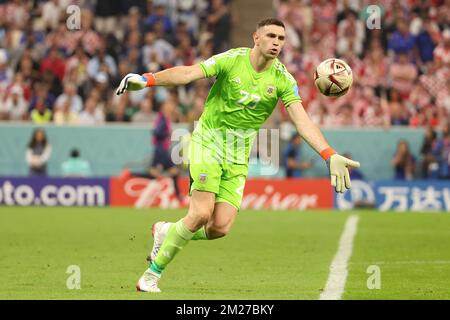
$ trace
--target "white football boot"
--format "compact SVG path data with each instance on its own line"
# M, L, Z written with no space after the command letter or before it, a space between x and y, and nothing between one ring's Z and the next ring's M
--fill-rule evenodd
M151 255L147 257L147 262L148 260L150 264L155 259L163 243L163 242L167 235L169 229L172 224L172 223L161 221L163 222L158 222L152 225L152 234L154 241L152 250L150 254Z
M158 283L160 279L160 275L157 274L152 271L148 268L140 278L137 283L136 286L137 291L146 292L158 293L162 291L158 288Z

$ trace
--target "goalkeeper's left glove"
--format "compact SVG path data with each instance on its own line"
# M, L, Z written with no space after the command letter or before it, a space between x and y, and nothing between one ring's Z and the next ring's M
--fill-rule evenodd
M146 73L142 75L131 73L129 73L122 79L116 93L118 95L124 94L125 90L131 91L135 91L143 89L147 87L155 86L155 76L151 73Z
M350 175L347 167L360 168L360 163L344 157L338 154L331 148L327 148L320 153L326 162L329 169L331 180L331 184L335 189L336 192L342 193L351 187Z

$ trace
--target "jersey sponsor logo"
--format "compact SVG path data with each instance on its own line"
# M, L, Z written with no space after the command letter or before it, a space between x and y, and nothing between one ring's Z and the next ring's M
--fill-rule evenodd
M201 173L199 176L199 182L204 184L205 182L206 184L207 178L207 174Z

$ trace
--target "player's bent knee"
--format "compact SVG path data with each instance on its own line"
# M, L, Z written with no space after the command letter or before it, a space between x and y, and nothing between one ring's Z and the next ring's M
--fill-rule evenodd
M230 229L231 228L225 227L207 226L206 231L206 233L208 237L209 240L221 238L225 236L229 233Z
M194 209L190 209L186 218L187 218L191 221L197 226L199 227L207 224L210 219L212 215L212 211L207 208L192 208Z

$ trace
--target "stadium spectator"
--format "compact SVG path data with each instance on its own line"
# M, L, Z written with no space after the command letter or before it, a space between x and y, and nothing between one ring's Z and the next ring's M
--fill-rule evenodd
M309 114L313 122L321 127L328 127L332 126L332 117L331 117L327 108L324 104L318 103L318 107L313 110L310 110ZM310 107L311 109L311 104Z
M302 138L298 133L294 133L291 138L284 151L283 152L283 163L285 170L285 174L287 178L301 177L303 171L311 168L313 164L312 161L301 161L300 158L301 156L300 151L302 142Z
M95 79L97 75L101 72L108 74L109 77L114 77L117 73L117 66L115 61L113 57L106 52L106 45L103 40L96 51L95 55L90 59L87 68L87 74L91 79Z
M61 1L57 0L46 1L42 6L42 19L44 23L45 28L48 29L55 29L59 26L60 17L64 12L65 7L63 3L61 6ZM62 1L65 2L67 1Z
M406 53L399 53L397 57L397 61L391 64L389 70L389 74L391 82L391 87L397 91L405 98L409 95L409 93L412 89L414 81L417 77L418 72L415 65L408 61L408 57Z
M33 59L32 54L30 50L25 50L23 54L22 58L19 62L18 66L18 70L16 71L16 75L20 73L23 77L24 84L28 87L33 83L39 80L40 76L39 69L39 64ZM26 94L28 100L31 94L31 90L29 87Z
M9 95L4 104L0 104L0 119L14 120L14 121L21 120L27 120L27 112L28 106L26 101L24 97L23 89L19 86L13 86L11 90Z
M63 80L65 72L65 63L62 57L61 57L57 47L51 47L48 56L42 60L40 68L40 71L43 75L46 70L48 70L56 77L61 81Z
M6 50L0 48L0 86L5 86L10 82L13 77L13 72L12 70L7 63L8 61L8 55Z
M155 26L157 23L161 23L163 32L168 34L172 34L173 28L172 22L170 18L167 14L166 12L166 8L164 5L160 4L161 5L157 5L154 9L153 12L150 13L145 21L145 25L148 31L149 30L153 30Z
M34 130L26 152L26 161L29 167L29 175L34 176L47 176L47 164L50 158L52 151L52 146L48 143L45 131L39 128Z
M338 55L342 55L347 52L350 51L359 56L361 56L363 52L363 43L365 32L365 27L362 21L358 20L358 16L357 13L351 11L347 13L346 18L338 23L337 28L337 34L338 40L336 44L336 48Z
M446 86L445 89L439 91L439 92L436 98L436 104L440 111L444 114L442 118L445 119L449 119L450 111L450 78L448 78L446 82Z
M79 120L78 113L74 112L72 108L71 107L70 100L66 100L54 111L53 116L53 120L56 125L71 125L78 124Z
M95 6L95 19L94 23L95 25L95 29L100 33L104 34L113 33L117 26L118 22L118 18L121 13L121 1L97 0Z
M88 161L84 160L85 159L80 158L80 151L75 148L70 151L70 158L65 161L61 164L61 172L64 177L87 177L91 176L91 167Z
M437 134L435 130L430 126L428 126L425 135L420 152L422 157L421 168L421 174L424 179L433 178L437 178L437 169L438 165L433 156L433 148L436 143L437 138Z
M152 101L151 99L144 99L140 104L140 106L139 111L134 114L130 120L134 123L144 123L148 124L154 122L155 120L155 115L152 109L153 108Z
M73 83L66 83L64 86L64 93L57 97L54 107L56 110L61 109L65 109L66 106L68 106L71 112L75 114L80 113L83 107L83 101L80 95L77 94L77 86Z
M43 97L38 97L36 101L35 106L31 112L30 116L33 123L38 124L49 124L52 118L52 112L46 103L46 102Z
M390 120L390 124L396 126L403 125L408 125L410 116L408 111L406 107L403 103L400 96L399 92L394 89L391 89L388 101L384 96L381 100L382 105L384 110L389 113Z
M442 179L450 179L450 124L447 123L443 128L442 133L442 137L437 140L433 147L432 154L439 164L439 172L438 176Z
M77 86L77 88L81 88L85 85L88 78L87 70L87 66L90 60L86 53L81 46L77 46L74 52L68 59L66 65L65 75L64 82L65 83L69 82Z
M439 29L437 25L428 15L424 15L423 20L421 23L421 26L417 33L416 38L416 42L419 53L418 55L419 59L418 64L421 65L433 60L433 53L438 42L440 37Z
M28 1L14 0L15 1L10 1L5 5L4 12L4 17L5 21L8 25L15 26L19 30L23 28L28 22L30 18L31 8L32 3Z
M406 54L410 61L414 61L415 40L413 36L409 30L409 25L406 20L400 19L396 24L396 30L390 37L388 41L388 49L396 55L401 53Z
M227 49L233 20L230 2L226 0L172 1L156 0L152 1L138 0L113 2L104 0L76 2L81 9L81 30L67 30L64 10L73 0L41 0L36 2L22 1L0 2L0 82L0 104L5 104L12 87L18 84L23 88L25 101L30 104L25 119L32 119L31 112L35 109L37 97L43 95L47 109L53 111L55 97L60 96L66 83L75 84L77 93L85 102L93 88L101 90L98 102L112 121L128 121L139 108L141 94L130 95L129 99L120 103L114 92L124 72L158 71L175 65L197 63ZM274 7L286 26L287 43L283 51L283 61L299 83L303 101L309 112L325 114L325 110L317 108L322 101L309 76L321 61L332 56L339 56L351 65L354 75L354 86L347 96L325 103L327 117L334 121L322 125L331 126L343 123L358 126L368 123L380 127L393 115L392 125L426 126L431 123L450 121L450 94L446 82L450 78L448 17L449 5L443 1L433 2L430 6L418 1L406 4L388 0L381 8L382 28L370 30L364 27L367 19L366 5L358 1L318 1L274 0ZM182 112L179 121L187 121L201 109L195 105L197 90L194 85L177 89ZM342 106L352 102L349 98L357 85L362 85L361 92L370 93L365 87L374 88L375 102L353 107L351 120L333 118L338 114L346 114L348 108ZM376 103L391 86L400 93L399 108L390 108ZM169 97L166 89L157 89L152 100L155 111ZM408 62L404 67L399 62L401 53L408 55ZM418 84L422 85L428 94L421 97L422 89Z
M400 140L397 145L397 149L392 160L391 159L391 164L394 169L394 180L412 180L414 177L415 163L415 159L410 151L408 142L405 140Z
M363 61L361 70L361 74L358 81L365 86L369 86L376 89L380 93L381 88L387 85L385 80L387 76L388 70L388 60L384 54L381 44L380 44L368 51Z
M175 111L176 105L170 99L161 106L160 111L157 116L154 124L152 142L155 149L151 166L149 172L151 176L157 178L162 176L163 171L166 171L172 179L176 197L180 202L184 202L179 189L178 180L180 172L179 168L172 161L170 153L171 141L170 139L172 131L171 127L172 123L171 119Z
M105 116L103 111L100 105L99 106L95 97L91 97L86 100L85 104L84 109L80 114L78 118L78 123L81 125L96 125L103 124L105 120Z
M442 34L442 40L436 48L434 52L434 57L439 67L443 67L450 68L450 29L446 29Z
M207 18L208 26L209 31L214 34L213 43L213 53L216 54L225 51L229 44L231 32L231 14L229 8L226 3L222 0L212 0L211 5L211 9L209 14Z
M420 110L424 109L432 104L432 98L424 86L422 82L418 82L414 87L411 92L407 101L407 103L410 103L415 109Z
M433 60L426 64L425 73L419 77L419 80L423 85L430 95L436 97L440 91L444 89L445 85L446 73L445 69L439 67L437 63Z
M344 103L346 104L341 105L333 118L333 124L336 126L340 127L351 126L354 122L354 111L353 113L354 108L353 104L348 103Z

